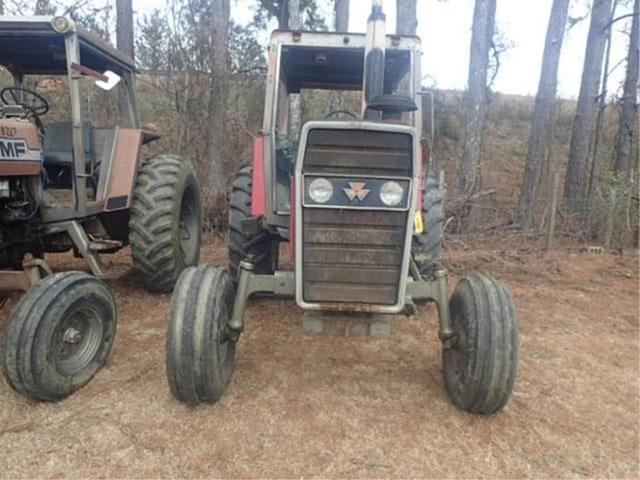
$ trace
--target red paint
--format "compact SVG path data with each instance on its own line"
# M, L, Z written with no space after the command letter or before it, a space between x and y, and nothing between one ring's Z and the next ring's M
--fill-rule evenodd
M421 159L419 167L420 171L418 191L418 195L416 207L416 212L420 212L423 211L423 204L425 185L427 164L428 154L426 148L423 146L421 149Z
M293 264L295 264L295 252L296 254L295 246L296 242L295 241L296 214L297 209L296 198L296 194L295 181L294 177L291 181L291 185L290 192L291 190L290 206L291 204L289 223L289 249L290 259Z
M265 176L264 153L264 148L265 144L263 136L257 136L254 141L253 167L252 182L252 193L251 214L255 217L264 216L266 213L266 193Z

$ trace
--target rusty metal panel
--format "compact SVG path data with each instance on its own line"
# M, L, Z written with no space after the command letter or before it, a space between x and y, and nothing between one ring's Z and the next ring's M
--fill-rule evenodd
M361 266L357 268L348 265L342 266L329 267L321 264L306 264L304 270L305 280L312 282L354 283L361 284L371 284L375 285L380 284L392 284L397 281L398 273L398 269L391 266L390 268L368 267Z
M304 241L308 243L319 244L332 244L359 245L366 249L369 246L402 246L404 239L404 231L397 229L390 230L372 227L355 229L350 226L334 227L336 226L322 227L314 227L305 228L304 235Z
M107 185L105 198L106 204L105 211L114 211L129 208L131 201L131 197L137 173L140 150L142 143L142 131L138 129L118 129L116 135L114 153L108 173Z
M393 132L358 130L316 129L309 133L304 162L304 173L313 173L380 176L390 175L410 177L412 168L412 136Z
M0 161L0 177L13 176L36 176L40 174L41 170L41 162Z
M35 125L29 121L18 119L0 119L0 177L7 176L34 176L40 174L42 165L41 160L41 144L37 129Z
M311 209L305 210L305 217L306 221L312 224L319 223L326 225L350 225L354 226L363 225L394 226L404 228L406 219L402 215L398 215L397 212L383 211L363 211L354 216L353 211L343 210Z
M5 292L26 291L31 287L32 283L27 274L23 271L0 271L0 292Z
M331 303L350 302L390 305L395 304L402 260L407 216L406 212L335 210L325 210L305 209L303 216L304 223L303 234L303 265L304 297L307 302Z
M402 250L397 248L389 249L377 249L357 247L333 246L329 245L323 246L318 246L306 245L303 254L303 261L306 263L321 263L343 265L378 265L382 267L398 265L402 259Z
M305 282L305 300L312 302L348 302L391 305L395 303L397 291L395 285L367 285L355 284Z
M400 150L378 150L344 147L309 147L307 150L305 164L309 168L314 166L350 168L360 165L365 165L370 168L398 171L397 165L406 164L408 152ZM408 170L405 165L404 170Z
M34 124L27 120L15 119L0 119L0 138L9 139L21 139L25 141L30 150L41 150L41 143L37 128Z
M399 150L411 153L412 149L412 139L410 135L382 131L360 130L315 129L309 133L307 146L311 148L318 146L340 146L352 149L360 147L366 147L373 150L384 151L390 149ZM396 165L397 168L410 168L412 159L406 157L406 163Z

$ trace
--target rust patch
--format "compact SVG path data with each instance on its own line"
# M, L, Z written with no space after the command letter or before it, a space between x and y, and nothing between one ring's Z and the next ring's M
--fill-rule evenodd
M142 131L138 129L118 129L116 137L116 145L115 152L110 171L105 200L118 197L127 197L126 202L111 203L116 207L109 208L109 203L104 211L114 211L129 208L131 200L131 195L135 181L138 162L142 140Z
M34 124L27 120L15 119L0 119L0 138L17 139L21 139L25 141L30 150L41 150L41 143L37 128Z
M41 162L29 161L17 161L14 160L10 161L0 161L0 177L11 176L34 176L40 174L41 166Z
M0 292L8 292L25 291L31 287L31 282L27 274L22 271L0 271Z

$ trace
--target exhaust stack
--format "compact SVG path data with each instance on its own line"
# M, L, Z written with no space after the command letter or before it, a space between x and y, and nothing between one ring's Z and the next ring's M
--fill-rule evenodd
M365 117L367 112L367 108L372 99L381 96L384 92L385 47L386 45L386 18L382 6L383 0L372 0L372 6L370 15L368 21L364 63L363 76L363 117Z

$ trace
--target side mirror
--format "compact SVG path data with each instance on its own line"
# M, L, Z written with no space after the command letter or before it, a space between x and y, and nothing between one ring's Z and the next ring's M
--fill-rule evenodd
M121 77L115 73L108 70L103 73L103 75L107 80L97 80L95 83L96 86L106 91L110 91L121 81Z

